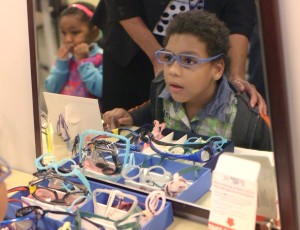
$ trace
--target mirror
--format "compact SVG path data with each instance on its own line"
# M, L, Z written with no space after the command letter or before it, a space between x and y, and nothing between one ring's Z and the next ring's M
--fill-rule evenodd
M286 229L297 229L298 226L296 206L294 201L296 200L292 160L292 151L291 149L289 123L287 105L287 96L286 92L282 50L278 6L278 0L268 1L259 0L259 10L261 17L261 27L262 43L265 69L264 69L267 80L267 85L271 116L274 146L275 161L276 169L279 198L279 205L282 225ZM34 9L35 5L34 0L27 0L31 58L32 80L34 105L35 128L37 156L41 155L41 143L39 101L38 80L36 42L35 38L36 28L34 17ZM181 202L178 200L172 200L175 212L184 215L180 210L184 210L184 213L193 215L197 217L207 219L210 211L207 208L189 203Z

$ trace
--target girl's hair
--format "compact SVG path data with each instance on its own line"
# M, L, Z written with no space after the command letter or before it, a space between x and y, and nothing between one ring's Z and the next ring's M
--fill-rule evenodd
M170 38L174 34L190 34L196 36L200 41L205 43L208 56L211 57L223 53L224 55L219 58L223 58L225 63L225 68L224 72L227 73L229 66L229 62L228 51L230 47L229 40L229 30L226 26L224 22L220 21L215 14L199 10L190 11L178 14L175 18L171 20L168 26L166 31L166 35L164 41L164 45L166 46Z
M92 14L94 14L95 8L96 7L91 4L86 2L77 2L75 3L70 5L60 13L60 18L67 15L76 15L80 16L81 20L81 21L86 23L91 27L95 26L94 25L91 21Z

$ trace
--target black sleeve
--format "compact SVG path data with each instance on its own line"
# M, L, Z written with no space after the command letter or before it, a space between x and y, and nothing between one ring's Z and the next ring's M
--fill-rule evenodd
M133 119L134 124L132 125L137 126L141 126L147 124L152 124L153 120L151 114L151 105L150 101L149 101L142 106L130 112L131 115Z
M205 10L213 12L224 22L225 22L229 29L231 34L240 34L245 35L249 39L252 33L254 25L257 19L256 14L256 8L254 0L210 0L205 2Z
M101 0L97 6L95 10L94 14L91 20L91 22L95 25L100 29L103 31L105 31L105 26L107 22L108 17L106 7L105 0Z
M138 16L140 9L140 0L101 0L98 5L96 9L95 13L92 19L92 23L102 30L104 36L102 41L102 45L106 53L110 54L114 60L113 64L121 66L127 66L130 62L134 56L140 49L127 33L121 25L120 26L119 20L125 19L133 17Z
M104 0L106 1L107 9L110 15L111 20L116 21L118 21L131 18L136 17L141 15L141 10L140 1L138 0Z
M95 12L92 18L92 23L96 25L102 30L106 21L110 21L117 22L121 20L135 17L140 16L141 9L139 0L101 0L97 6L95 10Z

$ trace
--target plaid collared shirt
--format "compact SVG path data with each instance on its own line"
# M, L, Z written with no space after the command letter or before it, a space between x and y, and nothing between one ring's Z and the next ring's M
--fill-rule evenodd
M167 125L167 127L172 129L196 133L202 135L208 136L219 135L227 139L231 139L232 133L232 127L236 116L237 108L237 100L226 79L224 76L219 85L217 93L214 99L210 102L195 116L189 121L186 115L184 107L182 103L175 102L172 98L168 90L165 88L159 96L159 97L163 99L164 121Z

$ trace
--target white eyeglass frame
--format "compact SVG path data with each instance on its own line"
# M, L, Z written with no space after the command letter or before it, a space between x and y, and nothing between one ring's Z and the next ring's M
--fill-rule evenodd
M102 189L98 188L98 189L93 190L93 194L92 196L94 208L94 213L98 215L102 215L104 209L104 217L108 218L113 219L111 215L110 217L109 214L111 214L110 209L115 211L119 208L117 207L112 207L113 202L116 197L120 199L124 199L127 198L127 199L132 201L132 205L128 211L123 213L125 215L121 217L121 219L123 218L130 213L131 213L135 210L138 205L138 200L136 196L129 194L121 192L122 191L111 189L113 190L106 189ZM109 195L107 202L107 204L102 204L97 201L97 196L101 193L105 193Z

